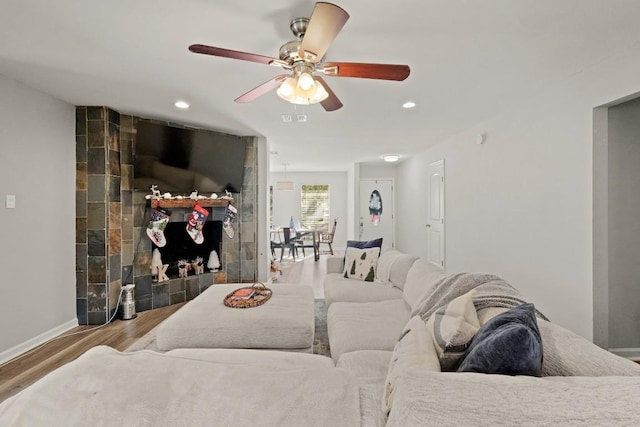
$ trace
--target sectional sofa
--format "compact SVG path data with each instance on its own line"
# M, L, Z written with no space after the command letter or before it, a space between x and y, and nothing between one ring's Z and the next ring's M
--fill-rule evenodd
M540 377L525 375L493 375L475 372L442 372L442 355L438 353L428 319L422 319L419 314L428 305L444 305L453 300L462 298L468 289L455 289L450 283L463 283L468 287L472 287L470 278L482 284L475 289L474 311L481 327L527 301L514 288L495 276L484 274L448 274L439 267L410 255L392 249L382 253L378 260L375 282L367 282L345 277L344 256L327 258L327 274L324 285L327 308L327 322L331 355L337 367L351 373L359 385L361 425L381 426L450 425L640 425L640 365L604 350L582 337L547 320L542 313L535 311L542 348ZM405 343L408 332L412 336L409 343ZM436 307L428 307L432 313Z
M640 426L640 365L605 351L585 339L549 321L520 295L514 288L494 275L478 273L447 273L421 259L390 249L376 258L374 282L350 278L342 257L328 257L325 285L328 331L332 357L283 351L239 349L177 349L162 353L145 350L125 354L100 345L0 404L0 425L59 426L93 425L166 426L439 426L553 425ZM538 363L538 370L524 375L495 375L471 369L459 372L479 349L492 348L476 342L478 335L515 324L515 330L534 340L509 341L505 355L524 350L535 357L511 357L511 362L529 359ZM462 331L474 331L470 344L461 350L456 346L443 346L440 340L450 325ZM502 321L525 308L530 324ZM449 364L457 354L459 364Z

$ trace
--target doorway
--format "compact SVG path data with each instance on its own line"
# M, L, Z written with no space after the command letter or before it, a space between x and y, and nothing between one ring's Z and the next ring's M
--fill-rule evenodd
M640 98L627 99L594 109L593 158L593 310L594 316L593 337L596 344L618 355L634 359L640 359L640 266L638 262L640 258L640 222L640 196L637 190L640 186L640 134Z
M428 195L427 232L427 260L445 269L445 230L444 187L445 183L444 176L444 159L431 163L428 167Z
M368 240L372 240L383 237L382 250L395 247L394 236L394 207L393 180L389 179L361 179L360 184L359 209L359 240L363 241Z

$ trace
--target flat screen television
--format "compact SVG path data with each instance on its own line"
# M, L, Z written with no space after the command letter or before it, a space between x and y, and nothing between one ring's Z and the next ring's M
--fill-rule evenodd
M182 128L139 119L137 126L137 133L135 143L134 170L134 188L140 190L148 190L152 185L156 185L161 193L169 192L173 194L189 194L195 190L204 195L216 192L224 194L225 190L235 193L241 192L244 175L244 162L247 142L246 138L204 130Z

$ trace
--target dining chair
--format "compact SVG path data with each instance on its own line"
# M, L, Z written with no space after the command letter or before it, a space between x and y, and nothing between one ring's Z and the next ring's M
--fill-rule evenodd
M293 258L295 262L296 258L297 252L297 247L296 240L292 236L292 230L288 227L283 227L282 230L283 236L283 240L280 242L271 241L271 246L273 253L277 248L281 249L280 261L282 261L284 252L285 249L289 249L289 253Z
M270 248L272 256L275 260L275 249L281 247L282 240L281 231L280 229L270 230Z
M318 237L317 248L319 254L329 254L334 255L332 245L338 220L339 219L335 217L332 228L326 232L321 232ZM321 251L320 246L322 244L328 245L328 250Z

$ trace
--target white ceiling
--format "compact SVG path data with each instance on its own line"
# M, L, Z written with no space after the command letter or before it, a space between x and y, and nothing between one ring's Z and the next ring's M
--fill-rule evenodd
M393 153L409 156L500 111L594 65L640 39L640 0L418 0L374 1L336 0L351 16L327 53L327 61L409 64L412 74L403 82L324 77L345 107L328 113L319 105L304 107L307 123L283 123L281 115L303 112L278 98L274 91L248 104L236 104L233 99L282 72L278 68L242 61L190 53L187 46L198 43L275 57L281 44L294 38L289 29L290 19L310 16L315 1L303 0L1 0L0 5L0 73L75 105L106 105L123 112L243 135L262 135L271 142L271 170L302 171L346 170L353 162L377 162L382 154ZM191 103L189 111L177 110L172 104L180 98ZM400 105L409 99L417 103L416 109L404 110Z

